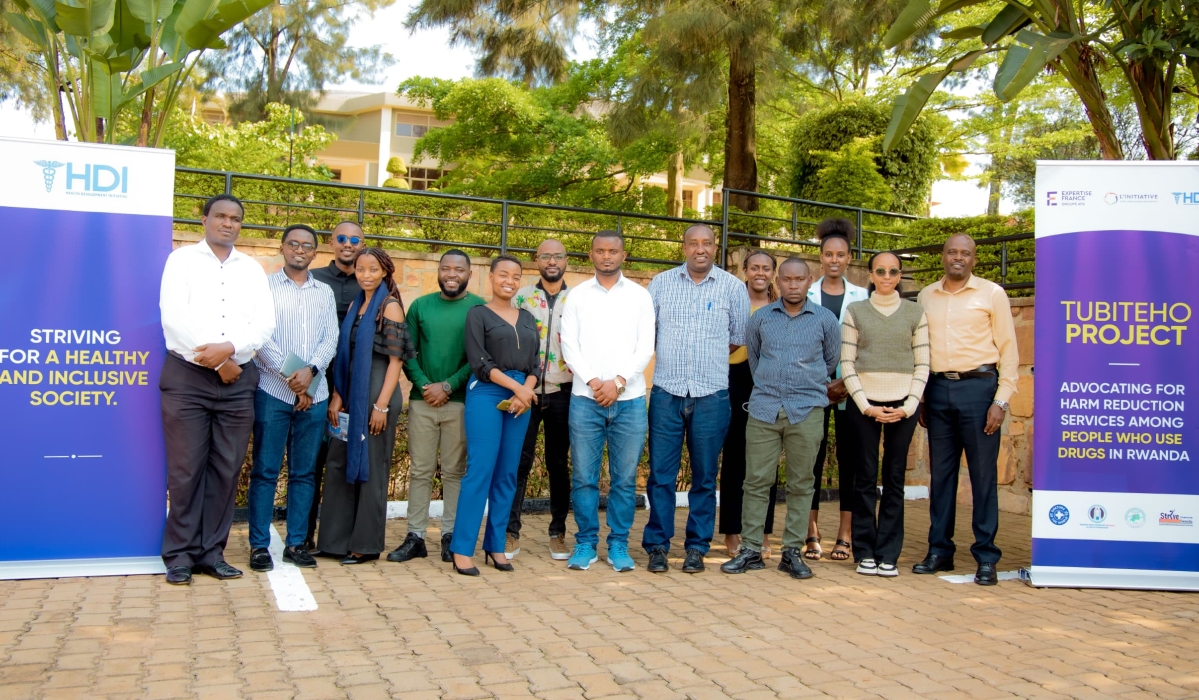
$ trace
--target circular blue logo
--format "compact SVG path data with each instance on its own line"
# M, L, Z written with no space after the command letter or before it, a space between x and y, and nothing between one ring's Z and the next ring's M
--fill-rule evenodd
M1059 504L1052 506L1049 512L1049 518L1052 523L1056 525L1063 525L1069 520L1070 514L1068 509L1064 505Z
M1092 523L1099 524L1104 522L1107 516L1105 508L1101 505L1092 505L1088 511L1088 516Z

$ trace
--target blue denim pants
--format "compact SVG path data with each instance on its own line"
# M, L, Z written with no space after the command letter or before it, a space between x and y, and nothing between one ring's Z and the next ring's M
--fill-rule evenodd
M507 526L516 488L518 465L529 421L529 411L518 416L496 409L497 404L513 396L512 391L490 382L485 382L472 377L467 388L464 415L467 449L466 472L462 479L458 500L455 527L450 547L452 553L470 557L474 555L479 532L487 507L487 521L484 530L483 548L485 552L504 552ZM519 383L524 383L526 374L512 370L504 373Z
M674 534L676 481L679 473L683 444L688 448L692 481L689 493L689 513L686 526L685 549L697 549L706 554L709 549L715 526L716 500L716 483L720 454L731 419L731 408L727 389L702 397L678 397L656 386L651 391L648 409L649 425L649 473L647 490L650 512L641 543L647 552L657 548L670 549L670 542Z
M304 544L315 490L315 463L325 430L327 400L314 404L306 411L297 411L293 406L259 389L254 394L253 461L248 492L249 541L252 549L269 548L270 538L269 530L273 512L276 488L285 450L288 458L287 527L286 546L294 547Z
M647 430L647 415L644 397L615 402L604 409L594 399L573 394L570 401L569 418L569 431L573 469L571 498L577 527L576 541L580 544L598 545L599 527L599 485L605 446L607 446L610 487L606 517L610 532L606 540L609 545L615 542L627 544L635 512L637 468L645 445Z

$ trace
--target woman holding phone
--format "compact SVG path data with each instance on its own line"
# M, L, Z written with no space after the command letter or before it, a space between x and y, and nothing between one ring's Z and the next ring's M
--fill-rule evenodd
M492 560L497 570L513 571L505 554L506 530L517 481L517 469L529 419L528 408L538 400L533 391L537 378L540 336L535 319L527 310L512 308L511 300L521 286L522 268L519 260L507 254L492 259L490 274L492 297L487 304L470 308L466 318L465 349L473 375L467 386L464 416L467 440L467 464L460 491L455 529L450 545L455 572L475 577L480 573L472 562L485 505L489 508L483 542L485 557Z

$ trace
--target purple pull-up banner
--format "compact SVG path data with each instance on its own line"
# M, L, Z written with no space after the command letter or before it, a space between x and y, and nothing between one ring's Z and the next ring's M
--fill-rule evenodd
M1199 164L1180 162L1065 162L1039 162L1037 174L1036 242L1035 397L1032 583L1041 586L1199 590L1199 393L1199 333L1194 315L1199 308Z
M173 151L0 138L5 165L0 171L0 214L7 265L0 279L0 420L6 427L0 463L0 579L155 573L165 571L159 556L167 502L158 377L165 353L158 306L160 274L172 246Z

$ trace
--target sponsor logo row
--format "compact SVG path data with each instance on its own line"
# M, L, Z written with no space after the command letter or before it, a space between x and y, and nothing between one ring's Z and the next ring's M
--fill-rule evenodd
M1116 522L1110 519L1106 506L1096 504L1089 507L1080 523L1082 527L1094 529L1107 529L1116 527ZM1183 515L1172 509L1158 514L1157 521L1158 526L1169 527L1193 527L1193 516ZM1149 522L1149 518L1144 510L1133 506L1124 513L1123 521L1129 528L1141 528ZM1065 505L1057 504L1050 508L1048 515L1050 522L1057 526L1064 526L1071 520L1071 513Z
M1177 206L1199 206L1199 191L1174 191L1167 194L1139 192L1120 192L1110 191L1101 193L1091 190L1056 190L1046 192L1046 205L1052 207L1085 206L1093 200L1100 200L1108 206L1123 205L1171 203Z

